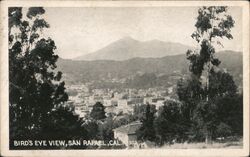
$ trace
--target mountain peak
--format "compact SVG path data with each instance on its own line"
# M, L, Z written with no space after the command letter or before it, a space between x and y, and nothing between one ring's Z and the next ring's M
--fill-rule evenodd
M158 39L151 39L153 40L148 40L148 42L164 42Z
M143 42L147 43L160 43L164 44L168 43L161 40L157 39L154 39L145 41Z
M184 54L190 47L185 45L168 42L166 42L156 39L143 42L136 40L129 36L126 36L108 45L103 48L96 51L92 53L76 58L78 60L125 60L138 57L141 58L158 58L166 56L174 55L179 54Z
M138 41L133 38L129 36L126 36L124 37L117 41L123 42L126 41Z

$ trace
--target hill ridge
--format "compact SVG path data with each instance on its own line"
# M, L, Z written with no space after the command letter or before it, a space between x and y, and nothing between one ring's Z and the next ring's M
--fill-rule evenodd
M188 74L189 64L185 54L178 54L180 55L167 56L160 58L134 58L127 60L122 61L108 60L83 61L78 61L69 59L65 59L59 58L57 64L58 70L63 71L63 78L66 82L75 83L77 82L80 83L95 81L105 81L110 80L115 78L120 79L127 78L134 75L139 72L140 73L155 73L157 76L158 74L171 75L174 71L178 71L182 74ZM242 65L243 54L232 51L223 51L225 52L215 53L222 62L220 66L221 68L225 68L233 75L235 79L238 84L242 81L243 66Z
M137 57L146 58L152 57L153 58L160 58L166 56L168 56L185 53L187 49L191 49L192 47L179 43L175 42L167 42L156 39L144 41L140 41L128 36L127 36L111 43L102 48L98 50L97 51L73 58L73 60L126 60Z

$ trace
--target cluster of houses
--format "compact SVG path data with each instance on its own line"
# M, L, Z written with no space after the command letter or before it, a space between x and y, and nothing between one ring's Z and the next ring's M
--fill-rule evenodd
M80 117L84 119L91 111L93 107L96 102L100 102L104 105L106 114L112 113L114 115L123 114L125 113L130 114L134 114L134 107L139 105L146 104L156 105L155 106L157 110L162 106L163 106L165 101L171 99L170 95L173 93L173 88L175 87L170 87L166 89L158 89L154 88L146 89L126 89L122 90L106 89L97 89L89 90L88 86L82 85L72 85L67 87L67 90L72 92L69 92L69 99L68 103L74 106L74 112ZM144 148L147 145L138 144L136 135L136 131L141 127L141 123L136 121L136 122L122 126L113 130L114 132L114 138L119 140L129 148L130 147Z
M93 107L96 102L100 102L104 105L106 114L110 113L115 114L124 113L133 114L135 104L136 105L146 104L148 103L156 106L156 110L161 106L163 106L165 101L171 97L167 96L173 92L173 87L169 87L168 89L157 89L153 88L142 90L144 89L125 89L120 91L112 89L97 89L89 90L87 86L83 85L72 85L66 88L76 94L69 95L69 99L68 103L73 105L75 109L75 113L79 115L82 118L86 117L91 111Z

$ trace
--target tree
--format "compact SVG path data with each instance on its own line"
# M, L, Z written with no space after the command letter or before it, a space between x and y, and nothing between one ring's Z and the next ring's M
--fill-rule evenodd
M114 122L112 118L113 117L108 117L110 118L106 118L105 122L103 124L99 125L99 128L101 140L110 141L110 140L114 140L114 135L113 131L114 127L113 124L114 126Z
M215 136L217 137L230 135L233 136L242 136L243 134L243 98L242 94L236 94L234 95L225 95L216 97L215 101L214 101L217 107L217 111L216 113L219 120L219 121L217 124L218 127L216 129ZM227 130L222 130L223 127L227 126Z
M191 121L192 120L192 116L197 103L204 99L204 91L201 86L201 82L197 78L193 77L189 78L181 78L177 83L177 94L179 98L183 105L182 106L182 111L184 116Z
M158 115L155 120L154 125L154 126L156 130L156 134L158 138L158 144L162 145L162 144L166 143L171 144L175 140L183 141L184 138L185 140L186 132L188 131L188 127L187 127L189 123L187 123L182 112L182 104L178 102L174 101L168 101L159 109L158 114Z
M153 126L154 125L155 111L156 113L155 107L151 107L151 105L147 104L145 114L143 118L141 120L142 124L141 128L137 131L137 139L141 141L147 141L147 140L151 141L155 141L156 136L155 135L155 130Z
M203 7L198 10L198 14L197 21L195 25L197 30L191 36L199 43L201 48L199 54L191 53L191 51L187 51L187 56L191 63L190 70L197 78L201 78L203 72L205 72L203 78L205 78L205 82L204 89L206 98L206 102L202 101L199 106L201 110L196 110L197 112L207 108L206 113L209 114L200 119L196 117L200 122L204 122L212 119L203 120L208 117L212 117L209 112L213 107L212 103L209 103L210 99L209 90L209 85L210 81L209 80L212 66L218 66L220 63L219 59L216 58L214 54L215 54L214 42L218 43L218 44L222 45L218 39L225 37L229 39L233 38L230 32L232 27L234 26L234 21L231 16L227 14L227 7L221 6L212 6L208 7ZM203 128L206 135L206 142L210 141L212 134L213 128L208 121L207 123L203 123ZM205 114L199 114L204 115Z
M223 6L212 6L206 7L199 8L198 13L197 21L195 25L196 31L190 36L195 39L200 46L200 51L199 53L189 50L187 52L187 58L191 63L190 67L190 71L199 79L204 71L205 73L205 82L206 80L205 88L208 92L209 86L209 78L212 66L219 66L220 62L218 58L215 57L215 43L222 46L222 45L219 39L225 37L228 39L232 39L233 37L231 34L231 29L234 25L234 21L231 16L227 14L227 7ZM207 101L209 100L209 96L207 93L206 96Z
M102 103L98 102L97 101L95 105L94 105L92 110L90 114L90 117L96 120L101 120L105 118L106 118L105 111L105 109Z
M86 127L87 133L88 140L89 139L93 139L91 140L95 139L98 139L98 130L99 132L98 127L98 123L97 125L96 121L87 121L84 125L83 125L85 129Z
M196 40L200 47L199 51L187 50L187 58L190 62L190 66L189 69L191 73L191 78L185 83L182 79L178 84L178 95L181 101L183 101L186 108L191 113L187 116L193 123L193 127L189 130L199 130L197 134L201 135L206 138L206 142L211 141L212 137L215 136L217 128L216 125L219 125L225 127L228 122L222 124L222 122L219 118L219 109L218 98L224 96L235 96L237 89L232 77L227 73L222 71L218 68L221 62L215 55L215 46L220 45L222 46L220 39L226 38L231 40L233 37L231 34L231 29L234 25L234 21L232 17L227 13L228 8L224 6L212 6L208 7L203 7L199 8L198 13L197 21L195 25L196 31L190 36ZM190 81L195 83L192 85L190 85ZM227 117L232 115L228 114ZM226 128L233 127L231 126Z
M210 75L209 78L210 82L210 86L209 89L208 94L210 98L218 97L227 96L231 97L236 96L237 90L237 86L236 86L232 76L228 73L223 71L219 71L215 72L214 69L211 69Z
M145 104L138 104L134 106L134 114L133 115L135 120L141 120L145 115L145 110L147 105Z
M68 99L68 95L65 92L64 82L60 82L62 74L60 71L55 71L58 56L53 52L56 48L54 41L49 38L47 39L43 38L42 33L43 29L49 28L49 24L41 17L46 11L41 7L33 7L28 9L26 16L26 18L23 18L22 9L21 7L10 7L8 12L9 18L9 87L10 131L10 139L25 138L25 139L39 136L42 129L47 122L50 113L52 109L63 104Z
M48 117L48 120L46 120L46 124L44 124L44 128L42 128L42 132L39 138L42 139L46 139L50 140L53 139L57 140L59 139L63 140L68 139L68 140L77 139L77 140L82 139L87 139L88 130L86 130L83 126L83 122L79 117L78 115L74 115L72 110L74 110L67 107L60 107L53 110L52 110Z

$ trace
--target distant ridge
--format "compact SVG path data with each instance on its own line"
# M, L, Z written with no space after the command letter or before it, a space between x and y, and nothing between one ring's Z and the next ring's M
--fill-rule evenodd
M186 49L190 49L193 47L188 46L178 43L166 42L158 40L140 41L134 39L130 37L125 37L123 38L118 40L108 45L103 48L91 53L81 56L73 59L76 60L90 60L88 61L95 60L112 60L121 61L139 57L140 58L160 58L162 57L183 54L188 50Z
M82 83L97 80L109 80L113 78L127 78L134 75L139 72L140 73L150 73L170 75L175 71L182 71L183 74L187 73L189 68L189 63L186 57L185 53L177 55L169 56L158 58L142 58L138 57L127 60L122 61L106 60L84 61L79 61L59 58L58 63L57 61L58 70L62 71L64 76L65 81L69 83ZM222 62L220 66L223 69L227 69L227 71L233 75L235 80L238 84L242 84L242 77L243 70L242 61L242 52L228 51L222 51L215 54Z

